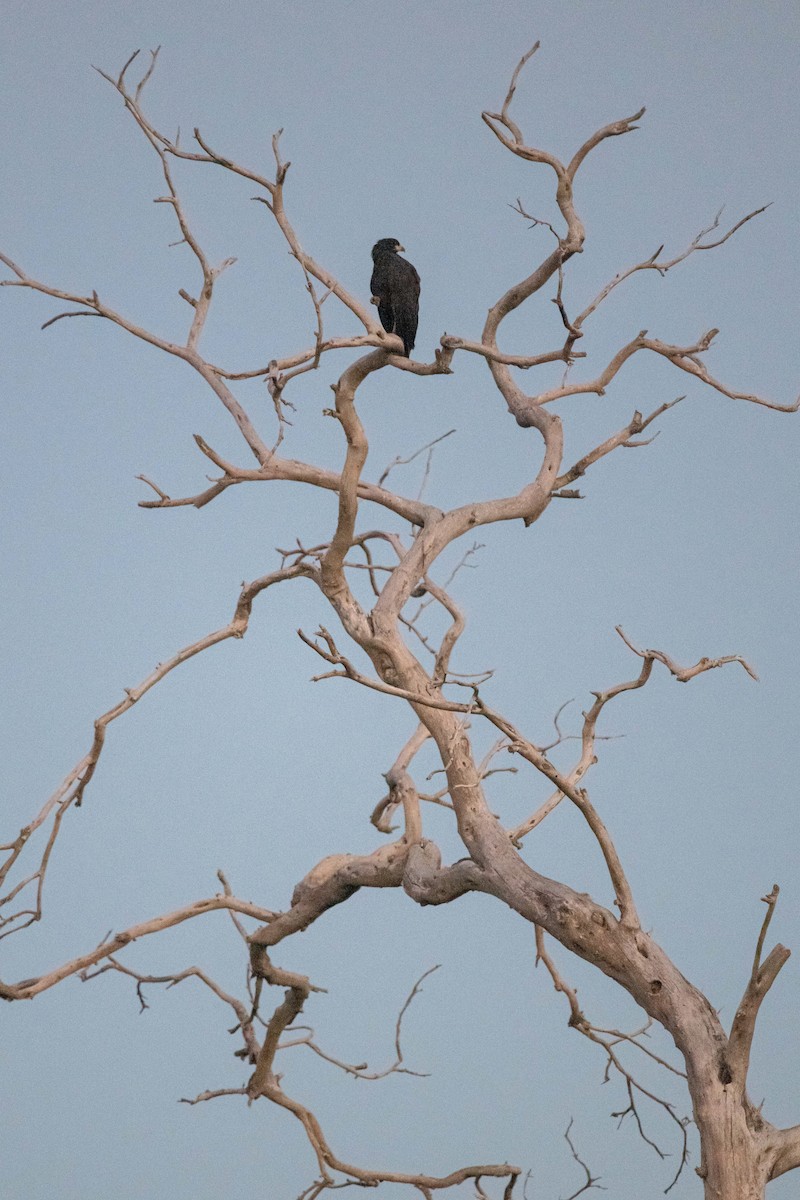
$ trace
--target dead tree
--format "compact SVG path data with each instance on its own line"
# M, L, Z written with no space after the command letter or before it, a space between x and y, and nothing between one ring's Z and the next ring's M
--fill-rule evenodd
M727 664L750 665L736 654L682 666L662 650L640 648L619 628L636 669L631 678L599 690L582 718L577 753L567 766L556 765L553 747L565 744L560 729L550 746L537 743L485 699L485 678L464 678L450 667L465 622L450 585L435 581L437 565L446 548L479 528L513 520L522 530L537 523L553 500L578 496L573 485L602 459L621 448L648 445L642 435L678 401L633 416L572 464L563 461L562 421L553 402L588 393L602 395L633 355L655 353L723 396L788 414L799 408L735 390L712 376L703 358L718 331L705 331L690 345L671 345L641 330L590 377L576 383L571 373L585 325L610 294L638 271L668 272L692 255L719 246L762 210L753 211L724 231L716 218L681 254L656 253L617 274L579 313L569 313L563 295L564 270L585 243L574 187L582 163L600 144L634 130L644 110L592 132L568 162L527 142L510 109L520 74L536 45L518 63L500 111L481 116L508 152L555 175L555 199L564 227L549 226L553 247L537 268L495 300L480 336L444 335L431 363L401 357L399 339L383 331L372 309L302 248L285 208L286 161L274 136L274 170L267 176L231 160L195 129L192 149L158 131L141 106L157 53L136 85L129 82L135 54L116 77L105 75L155 154L164 177L164 196L200 271L196 294L180 291L191 313L186 342L172 342L111 308L96 291L79 296L33 278L6 255L4 286L30 289L69 305L44 324L75 316L100 317L197 371L236 423L255 463L230 463L198 436L198 448L219 474L195 495L175 498L144 476L154 495L143 508L201 507L240 483L284 480L337 494L338 515L328 543L285 550L277 568L242 587L231 622L172 655L96 722L88 751L29 823L4 845L1 937L20 932L42 917L45 875L65 817L80 805L103 751L108 728L180 664L225 639L244 637L254 603L266 590L301 577L314 583L330 608L336 633L325 626L299 636L323 663L318 679L344 678L412 709L418 725L386 774L388 792L371 815L378 846L369 854L336 853L319 861L297 885L287 910L273 910L238 899L222 874L220 892L131 926L70 961L30 979L0 982L0 996L9 1001L32 999L66 979L114 970L144 982L176 982L192 974L232 1008L250 1072L248 1084L202 1093L194 1102L229 1093L273 1102L300 1121L316 1159L318 1175L303 1195L309 1199L341 1184L405 1183L426 1197L470 1180L483 1196L482 1180L498 1178L510 1198L521 1169L504 1163L459 1166L443 1177L348 1163L331 1147L313 1110L285 1090L275 1066L278 1049L306 1044L351 1074L370 1077L363 1065L344 1063L325 1053L297 1020L315 987L309 979L274 962L278 946L363 888L396 888L420 905L451 904L470 891L497 898L535 929L538 958L568 1001L571 1026L601 1047L627 1090L630 1112L646 1138L638 1110L645 1100L660 1105L675 1124L680 1146L678 1176L686 1163L686 1123L663 1097L645 1086L620 1058L620 1046L633 1046L686 1080L702 1150L698 1173L709 1200L758 1200L767 1182L800 1165L800 1126L781 1130L765 1120L747 1094L748 1062L760 1006L790 953L781 944L763 953L778 889L763 898L768 908L740 1004L728 1030L709 1002L642 927L625 866L586 785L598 753L600 715L619 695L646 686L654 670L665 670L681 683ZM443 510L430 501L409 497L363 476L369 442L357 406L359 386L376 371L408 371L420 376L452 374L458 355L481 356L497 393L520 428L538 434L542 457L536 474L519 492ZM248 370L207 360L200 347L218 276L232 261L212 265L190 226L171 173L175 159L218 168L254 188L298 263L317 318L314 345ZM251 986L247 997L231 996L198 967L166 976L145 976L124 964L125 945L219 909L228 910L249 954ZM520 852L524 842L562 801L576 807L601 851L614 895L615 912L530 867ZM290 386L299 375L326 367L337 351L364 350L335 381L333 416L341 428L343 460L339 471L280 456ZM629 1033L599 1028L588 1019L548 949L547 937L610 977L672 1038L683 1060L683 1072L652 1053L641 1040L647 1027ZM488 806L483 784L501 750L549 782L550 797L523 822L508 828ZM551 284L565 330L562 345L525 355L507 354L500 345L503 321ZM277 416L277 436L267 440L235 394L237 380L263 379ZM446 866L422 819L425 802L450 808L464 856ZM432 742L446 782L438 793L421 792L413 773L416 754ZM565 364L562 384L544 391L523 390L521 373L555 361ZM350 337L327 337L322 306L336 301L349 311L356 332ZM479 760L470 731L479 725L495 728L499 739L488 756ZM433 605L444 613L448 629L437 642L424 628L423 613ZM400 1042L400 1013L394 1070L405 1070ZM381 511L395 518L388 529L372 525ZM372 670L357 665L349 646L363 653ZM270 988L284 992L273 1008ZM596 1182L586 1167L586 1189Z

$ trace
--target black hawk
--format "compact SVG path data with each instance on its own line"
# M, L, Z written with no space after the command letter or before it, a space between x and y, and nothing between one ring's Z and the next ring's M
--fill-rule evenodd
M419 275L411 263L400 257L398 252L405 248L394 238L383 238L376 243L371 252L374 265L370 283L373 302L377 304L381 323L386 331L398 335L403 341L405 357L408 357L415 344L415 338L418 322L420 283Z

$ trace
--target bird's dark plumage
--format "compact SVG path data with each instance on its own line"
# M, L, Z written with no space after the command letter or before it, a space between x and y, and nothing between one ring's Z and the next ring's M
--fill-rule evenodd
M403 341L405 356L409 356L414 346L418 320L420 285L419 275L411 263L400 257L398 253L404 247L394 238L385 238L378 241L372 249L373 269L371 280L371 289L373 300L377 305L381 323L387 332L397 334Z

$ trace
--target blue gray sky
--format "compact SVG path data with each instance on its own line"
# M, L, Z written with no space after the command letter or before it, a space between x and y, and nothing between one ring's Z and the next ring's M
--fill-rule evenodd
M7 0L0 81L2 249L33 275L69 290L89 291L171 338L186 328L178 287L196 287L194 260L175 241L155 158L94 66L115 72L135 48L163 47L147 103L165 130L201 128L213 145L258 169L269 169L271 133L282 126L289 210L304 246L366 301L372 243L397 235L424 280L417 356L429 359L443 331L477 338L488 306L549 250L547 231L529 229L509 204L555 221L551 173L509 156L480 121L481 109L499 107L518 56L542 39L518 89L514 112L528 139L566 158L594 128L648 106L639 132L603 145L580 172L577 198L588 242L566 274L565 301L576 312L617 272L656 250L681 251L723 204L730 221L769 201L773 206L717 252L695 256L665 278L637 276L599 311L582 343L587 379L639 328L677 344L719 326L709 365L724 382L787 403L798 393L798 9L787 2L404 3L116 3ZM800 420L719 397L663 362L639 355L603 396L562 402L570 461L641 411L686 393L648 449L616 452L582 482L583 502L553 504L537 527L491 529L453 588L470 618L457 669L496 668L488 698L534 737L545 738L555 709L636 672L613 626L682 660L740 652L759 670L759 685L734 666L680 686L663 674L610 711L592 793L616 838L649 928L729 1021L746 980L766 890L781 883L774 937L800 948L796 778L798 644L796 602ZM233 489L203 510L142 511L143 472L175 496L201 490L207 467L190 436L196 432L233 461L248 462L234 426L197 379L102 321L63 321L40 333L59 305L13 288L0 291L4 412L2 552L3 840L17 833L88 746L93 719L174 650L228 621L240 583L277 565L276 547L328 538L334 502L282 484ZM293 633L329 620L318 596L302 582L261 601L244 642L228 643L176 672L110 731L105 756L82 810L70 814L49 873L45 922L3 946L2 978L29 977L96 944L105 933L215 891L223 867L238 894L280 909L296 881L322 854L376 845L368 817L413 719L397 704L342 682L309 683L319 664ZM618 1200L660 1195L672 1170L609 1114L626 1106L618 1083L602 1084L603 1058L566 1027L567 1012L534 961L532 930L492 901L470 897L444 910L421 910L397 894L359 894L275 957L327 989L305 1012L325 1048L350 1061L390 1061L395 1014L417 975L440 962L406 1020L407 1062L430 1077L354 1083L300 1049L285 1057L286 1087L316 1107L335 1149L354 1162L444 1172L465 1161L514 1160L532 1171L529 1200L567 1195L581 1183L562 1136L571 1116L580 1152ZM2 1011L3 1175L13 1200L207 1200L222 1195L296 1196L314 1175L310 1153L290 1117L231 1098L189 1109L178 1098L245 1082L226 1009L190 982L168 992L152 987L142 1016L130 981L107 975ZM360 394L374 479L389 461L455 427L436 455L427 495L441 506L510 491L535 471L540 447L508 417L484 366L461 357L451 378L373 377ZM295 265L249 185L199 170L176 171L193 225L212 258L239 257L222 281L206 340L209 357L245 369L309 344L314 318ZM796 1088L800 977L793 957L763 1008L751 1089L775 1123L800 1121ZM241 992L243 955L223 915L132 948L129 962L152 973L199 965ZM610 901L598 854L573 813L562 806L525 850L536 868ZM348 351L297 383L287 452L335 466L342 459L337 429L321 415ZM638 1012L605 981L561 953L557 959L597 1023L634 1027ZM529 353L559 344L559 314L544 296L508 322L507 348ZM490 780L492 802L507 820L523 819L545 792L523 772ZM268 435L272 408L258 383L240 395ZM445 813L433 811L429 833L458 857ZM691 1168L670 1194L680 1200L699 1194ZM401 490L419 485L420 460L396 473ZM648 1109L651 1131L673 1152L672 1132ZM330 315L331 333L355 331L343 309ZM785 1178L769 1194L792 1196L797 1183Z

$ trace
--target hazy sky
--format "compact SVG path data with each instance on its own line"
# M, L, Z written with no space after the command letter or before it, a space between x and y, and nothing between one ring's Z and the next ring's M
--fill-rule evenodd
M550 249L547 230L530 230L509 204L556 221L552 173L509 156L480 121L480 110L500 106L515 62L537 37L543 45L519 85L514 112L529 140L567 158L594 128L648 105L638 133L605 143L582 169L575 199L588 231L585 253L569 264L564 299L577 312L614 274L656 250L681 251L723 204L729 222L769 201L773 206L717 252L695 256L664 279L641 274L597 313L583 342L588 379L639 329L678 344L720 327L708 366L726 383L788 403L798 393L798 7L788 1L365 3L6 1L2 47L0 247L32 274L64 288L90 292L169 337L184 337L188 310L176 291L196 288L195 262L176 239L155 157L94 65L115 72L134 49L163 46L148 109L167 132L199 126L215 148L269 172L271 135L280 126L291 167L285 200L304 246L366 302L374 240L398 236L424 281L417 357L429 360L443 331L478 338L487 308ZM605 395L563 401L569 462L631 418L685 392L650 448L616 453L582 481L583 502L553 504L539 525L482 530L483 547L453 587L469 618L456 669L496 668L488 699L534 737L545 739L555 709L574 696L573 729L592 692L637 672L613 626L682 660L740 652L759 670L759 685L734 666L680 686L663 673L611 711L591 793L616 837L647 926L730 1023L747 976L767 890L783 887L770 935L800 951L797 790L797 597L800 419L721 398L660 360L637 356ZM329 538L335 502L282 484L234 488L203 510L143 511L143 472L174 496L201 491L208 467L191 438L197 432L229 459L250 465L236 428L198 378L102 321L65 321L39 332L61 306L15 288L0 291L4 409L2 554L3 842L16 835L90 743L92 720L173 651L228 621L240 584L277 566L276 548ZM319 664L293 633L331 620L315 591L301 582L261 600L245 641L225 644L173 674L115 726L83 809L70 813L49 872L44 923L2 943L1 978L26 978L94 946L105 933L214 892L223 867L238 894L275 909L287 906L293 884L324 854L378 845L368 818L413 719L400 705L344 682L309 683ZM603 1055L566 1028L567 1009L534 963L533 930L490 899L469 897L445 909L420 909L398 893L359 894L274 956L327 989L305 1011L325 1048L349 1061L391 1062L395 1014L416 977L441 962L407 1017L407 1063L431 1077L354 1083L302 1049L284 1056L286 1089L316 1107L333 1146L350 1161L443 1173L465 1162L514 1160L533 1171L528 1200L569 1195L582 1181L561 1136L571 1116L581 1154L618 1200L660 1195L675 1170L608 1115L627 1103L618 1082L602 1085ZM210 1200L222 1196L296 1197L315 1175L310 1152L290 1116L233 1098L191 1108L177 1099L246 1081L228 1011L196 984L150 990L142 1016L131 981L109 975L3 1009L1 1174L12 1200ZM445 431L426 494L440 506L512 491L536 472L540 444L510 419L482 364L459 356L449 379L380 372L359 394L370 446L367 477ZM195 229L214 260L239 257L221 282L205 345L210 358L242 370L310 344L314 317L298 271L250 185L201 169L175 170ZM750 1089L778 1124L800 1121L797 1093L800 975L793 957L763 1006ZM197 964L243 995L243 953L223 915L131 948L128 962L153 973ZM610 902L599 854L565 805L524 851L533 866ZM336 466L342 458L339 430L321 415L350 350L297 383L286 453ZM609 984L562 953L557 959L597 1023L634 1028L641 1014ZM547 294L508 323L506 349L533 353L559 344L559 317ZM523 819L546 793L530 773L491 779L490 801L507 820ZM240 392L265 437L272 433L272 408L260 382ZM445 812L425 814L446 855L460 856ZM674 1200L699 1195L695 1153ZM672 1130L645 1106L649 1129L674 1153ZM416 490L421 460L397 472L398 489ZM331 333L356 331L345 310L330 310ZM784 1177L769 1195L795 1196L797 1182ZM441 564L440 580L469 542ZM689 1097L668 1091L683 1114Z

